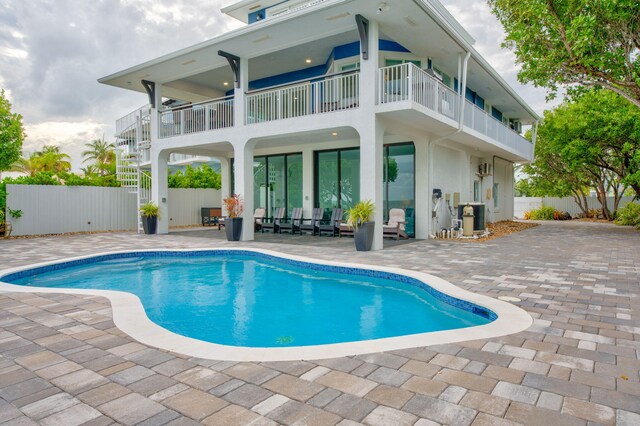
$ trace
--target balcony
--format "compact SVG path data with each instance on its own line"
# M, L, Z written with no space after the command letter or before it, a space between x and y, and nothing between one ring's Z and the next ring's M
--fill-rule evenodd
M159 113L159 138L165 138L219 129L233 127L234 123L234 117L233 113L234 105L234 101L232 97L226 97L209 101L181 106L176 107L164 110Z
M458 112L459 95L441 82L413 64L407 63L403 64L380 68L378 76L378 104L385 104L403 101L411 101L450 119L457 120Z
M359 107L359 72L351 72L329 75L320 80L299 82L247 93L245 123L249 125L259 123L286 119L330 112L353 109Z
M441 116L458 121L460 95L449 88L427 72L410 63L380 68L378 79L378 105L404 101L410 101L418 104ZM532 144L525 138L483 110L465 100L464 106L465 110L464 124L467 128L498 142L524 158L532 159Z

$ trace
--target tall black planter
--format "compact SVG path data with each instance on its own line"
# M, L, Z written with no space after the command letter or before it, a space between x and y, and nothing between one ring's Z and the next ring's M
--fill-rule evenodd
M142 221L143 229L145 234L156 234L157 228L157 216L150 217L144 216L141 217Z
M375 222L365 222L356 229L354 233L354 239L357 252L358 251L370 251L371 249L374 237Z
M225 223L225 230L228 241L239 241L241 237L242 233L242 229L243 219L241 218L225 218L224 225Z

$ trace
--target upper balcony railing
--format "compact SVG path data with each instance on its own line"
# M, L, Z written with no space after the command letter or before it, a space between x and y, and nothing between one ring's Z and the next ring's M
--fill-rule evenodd
M458 111L459 95L448 87L412 63L403 64L385 67L379 70L378 81L378 104L384 104L394 102L410 100L456 121Z
M233 98L227 97L218 99L194 104L179 106L159 112L159 137L164 138L230 127L234 126L234 115L233 117L234 102Z
M275 9L274 13L267 9L267 18L271 18L306 9L320 3L321 3L327 0L309 0L311 1L306 1L299 4L296 4L292 6L281 9L277 9L277 5L274 9Z
M533 145L525 138L486 112L470 102L466 100L465 105L465 110L464 125L503 144L527 158L532 158Z
M394 102L410 100L427 108L454 120L459 120L458 112L460 95L446 86L437 79L411 63L404 64L381 68L379 72L378 103L383 104ZM464 125L510 148L525 158L531 158L533 148L531 143L521 135L470 102L466 101L464 105L465 110Z
M252 124L336 111L357 108L359 104L359 72L351 72L329 75L318 81L305 81L252 92L248 93L246 99L246 124Z

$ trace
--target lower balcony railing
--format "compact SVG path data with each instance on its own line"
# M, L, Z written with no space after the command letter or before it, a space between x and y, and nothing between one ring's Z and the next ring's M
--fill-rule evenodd
M318 81L307 81L248 93L246 99L246 124L251 124L285 119L322 113L357 108L359 104L359 73L354 72L330 75Z
M233 98L226 97L215 100L175 107L160 112L159 117L159 137L164 138L230 127L234 125L233 107Z

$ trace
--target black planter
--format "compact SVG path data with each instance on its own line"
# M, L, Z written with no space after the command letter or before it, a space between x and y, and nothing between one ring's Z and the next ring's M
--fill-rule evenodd
M242 233L243 218L228 218L228 217L224 220L226 236L228 241L240 241Z
M142 216L142 223L145 235L146 234L156 234L157 228L157 216L149 217L146 216Z
M366 222L361 224L354 233L354 239L357 252L358 251L370 251L371 249L374 237L375 222Z

